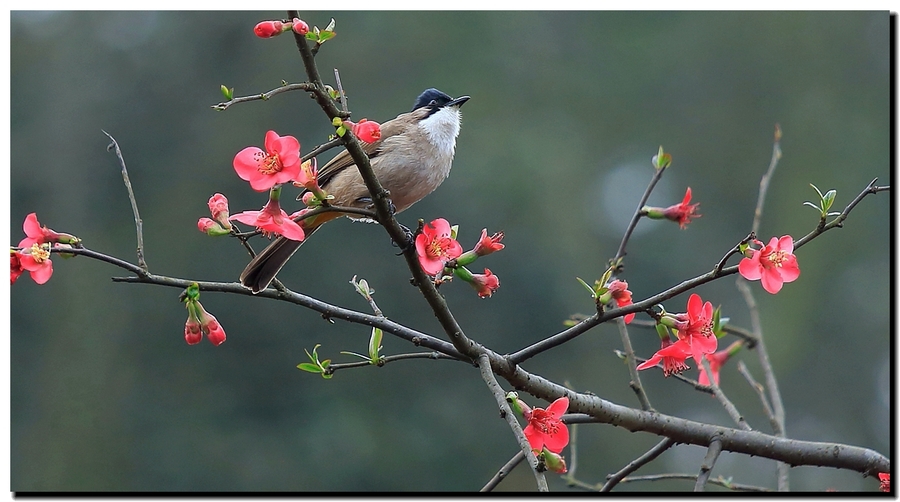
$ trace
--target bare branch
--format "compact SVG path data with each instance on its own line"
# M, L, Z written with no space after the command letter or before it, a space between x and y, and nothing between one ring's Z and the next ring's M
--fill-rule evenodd
M675 441L670 438L665 438L652 448L642 455L628 464L621 470L611 475L607 476L607 481L600 490L602 492L608 492L620 482L629 474L650 462L675 444Z
M781 151L780 147L781 131L780 126L776 123L775 128L773 150L772 155L768 169L761 179L757 203L754 213L754 218L752 228L752 233L758 233L764 202L770 180L777 165L778 161L781 157Z
M105 131L101 130L110 140L111 144L107 146L107 151L114 149L120 164L123 178L132 207L136 230L137 238L137 254L138 264L144 272L149 271L144 256L144 251L142 229L142 220L140 217L136 201L123 156L116 140L110 134Z
M278 94L296 90L313 91L315 87L312 83L295 83L281 86L264 93L241 97L237 97L225 102L221 102L210 107L218 111L223 111L232 105L245 102L259 100L265 101Z
M639 373L636 368L635 357L626 326L623 318L617 318L617 325L622 341L625 354L625 358L631 380L629 384L637 396L641 406L644 411L655 411L651 405L648 397L641 383Z
M715 381L710 367L709 360L705 357L701 357L701 363L710 382L709 386L712 390L714 395L724 407L726 411L739 427L747 431L752 430L744 418L739 412L734 405L725 395Z
M480 492L490 492L525 458L524 452L520 450L503 466L500 469L492 478L488 483L483 486Z
M681 474L672 473L668 474L663 474L639 476L629 477L622 480L622 483L645 481L655 481L677 479L692 480L696 480L698 476L691 474ZM762 487L734 483L719 476L719 477L708 480L708 484L713 484L727 488L736 491L761 492L771 492L772 490Z
M718 438L714 438L708 448L707 454L702 462L701 466L694 489L695 492L702 492L709 477L711 471L714 467L716 461L722 450L722 443Z

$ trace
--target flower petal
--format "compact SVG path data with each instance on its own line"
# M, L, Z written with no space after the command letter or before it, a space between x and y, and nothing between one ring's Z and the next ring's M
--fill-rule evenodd
M780 268L780 275L783 282L792 282L798 278L800 274L800 270L797 263L796 259L792 254L791 256L786 257Z
M756 251L753 258L743 258L739 263L739 274L747 280L759 280L761 276L761 267L759 263L759 253Z
M556 418L561 416L566 413L569 403L569 399L564 396L557 399L547 407L546 411Z
M784 251L789 254L793 254L793 240L790 235L786 235L777 240L778 244L777 245L780 250ZM773 240L775 239L773 236Z
M781 274L777 269L766 269L762 275L761 279L761 283L764 289L771 294L777 294L783 286L783 280Z
M545 434L543 438L544 447L554 453L560 453L569 442L569 432L567 427L564 423L560 422L556 433Z

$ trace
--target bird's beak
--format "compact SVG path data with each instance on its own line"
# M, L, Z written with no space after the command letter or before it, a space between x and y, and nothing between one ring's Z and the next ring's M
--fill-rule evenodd
M464 103L470 99L470 96L462 96L452 100L445 105L443 106L448 107L454 106L457 107L461 107Z

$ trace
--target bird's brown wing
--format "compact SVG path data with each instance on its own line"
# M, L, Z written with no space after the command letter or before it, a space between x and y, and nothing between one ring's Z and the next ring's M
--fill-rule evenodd
M339 172L348 167L355 166L355 163L347 150L344 149L318 170L318 177L319 185L327 189L327 183ZM379 140L373 143L359 142L370 159L376 158L381 152L381 148L383 141L387 138L401 133L402 131L400 116L381 125L381 131L382 135Z

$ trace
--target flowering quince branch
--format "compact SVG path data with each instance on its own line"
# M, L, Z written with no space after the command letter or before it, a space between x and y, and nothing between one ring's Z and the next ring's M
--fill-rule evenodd
M519 445L521 451L527 459L534 473L539 491L545 492L549 491L545 476L539 468L539 463L525 434L508 403L506 395L494 376L494 372L491 366L490 359L486 353L482 353L477 360L481 375L488 388L494 396L501 411L501 415L508 423Z
M758 233L764 202L770 181L776 167L781 157L780 141L782 134L779 124L776 123L775 126L773 148L770 164L766 172L762 177L760 182L760 186L757 203L754 213L754 220L751 228L753 233Z
M296 90L309 91L314 90L314 85L305 81L304 83L296 83L283 85L267 92L253 95L233 98L228 101L219 103L211 106L214 110L223 111L234 104L251 101L260 100L267 100L274 96L282 93Z
M756 392L760 399L761 404L769 420L775 435L783 438L783 434L781 426L765 395L765 387L760 384L756 381L743 361L738 361L737 366L738 370L748 383Z
M693 474L684 474L670 473L668 474L663 474L636 476L624 478L621 482L626 483L644 481L655 481L675 479L696 480L698 476ZM708 484L714 484L735 491L758 492L769 492L773 491L767 488L749 485L734 483L719 476L708 480Z
M629 385L636 394L641 405L642 410L647 411L655 411L650 403L649 399L641 383L639 373L636 368L635 357L633 350L624 320L618 320L617 325L622 340L625 356L626 363L629 373L631 379Z
M664 153L662 147L660 146L658 155L654 157L654 162L656 168L646 189L638 203L637 207L627 228L615 256L610 263L616 263L627 254L625 250L628 241L642 214L642 209L645 205L652 191L662 176L666 168L670 165L671 159L671 155Z
M137 236L137 257L139 266L146 272L148 268L144 258L144 251L142 229L142 220L140 217L136 201L123 156L117 142L108 132L100 130L112 141L107 147L107 151L114 149L120 164L123 178L130 200L133 212Z
M490 492L523 460L525 459L525 453L520 450L505 464L498 471L482 488L479 492Z
M710 386L702 384L697 380L695 380L678 373L674 373L669 376L692 386L696 390L712 395L714 395L712 388ZM614 350L615 355L623 360L627 357L621 350ZM643 363L649 360L635 355L635 363ZM656 366L662 369L663 367L661 362Z
M414 359L451 360L462 361L463 359L453 357L437 351L424 352L400 354L388 356L382 356L374 366L381 367L388 363L401 360ZM372 362L368 361L359 361L347 363L333 363L326 368L325 374L333 374L336 370L344 369L373 366Z

